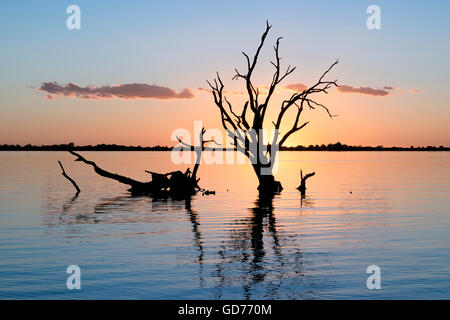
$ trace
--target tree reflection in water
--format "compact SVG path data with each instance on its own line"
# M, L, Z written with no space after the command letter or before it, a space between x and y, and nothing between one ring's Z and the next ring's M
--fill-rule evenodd
M284 278L293 277L300 278L303 274L302 256L299 249L292 242L287 257L280 242L287 244L296 240L278 230L273 204L274 196L259 195L250 211L250 216L243 219L239 219L234 222L234 228L230 230L230 239L223 243L218 253L219 261L216 266L215 276L218 282L215 297L218 299L222 297L225 288L233 288L237 285L242 287L244 298L250 299L254 290L263 291L261 295L273 298L278 297L278 290Z
M248 215L242 218L234 219L230 225L224 225L226 238L216 238L208 242L202 237L200 217L199 213L192 208L192 198L180 199L156 199L145 197L120 196L112 198L103 199L94 205L93 212L86 214L76 206L81 205L77 199L73 199L64 204L57 223L65 225L70 225L104 223L155 223L166 222L170 219L180 219L175 215L167 215L167 213L181 211L186 212L192 234L193 245L198 253L194 261L198 265L199 287L212 287L214 298L229 297L229 296L250 299L253 295L259 297L286 298L286 287L291 288L293 296L298 297L298 290L293 290L301 280L303 276L303 261L302 254L297 241L298 237L294 234L288 232L284 225L278 226L273 204L274 196L258 196L253 207L248 210ZM205 258L206 252L204 247L207 242L212 256ZM308 206L313 204L307 199L303 199L303 206ZM205 270L210 271L206 276ZM57 222L53 220L49 225ZM151 236L149 231L146 235Z

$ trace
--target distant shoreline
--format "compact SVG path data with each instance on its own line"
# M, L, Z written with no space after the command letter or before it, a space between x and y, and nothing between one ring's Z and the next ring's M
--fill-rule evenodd
M129 146L110 144L101 144L93 146L89 145L85 146L76 146L72 143L68 144L35 146L29 144L24 146L18 145L0 145L0 151L66 151L70 150L79 151L172 151L173 147L163 146L142 147L140 146ZM399 147L387 147L379 146L375 147L369 146L351 146L344 144L339 143L324 145L316 145L289 147L285 147L281 148L281 151L450 151L450 147L438 146L421 146ZM217 148L218 151L225 151L225 148ZM235 149L227 149L231 150L235 151Z

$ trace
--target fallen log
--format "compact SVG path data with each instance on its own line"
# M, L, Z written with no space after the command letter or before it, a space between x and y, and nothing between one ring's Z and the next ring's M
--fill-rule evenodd
M203 137L206 131L203 127L199 136L201 144L198 147L194 147L185 143L180 138L176 137L182 144L190 150L194 149L196 154L196 159L192 174L189 168L183 173L180 170L167 173L158 173L146 170L146 172L152 174L152 180L147 182L142 182L131 178L107 171L99 167L95 162L88 160L81 155L71 150L68 152L77 157L75 161L81 161L93 167L95 172L99 175L119 182L131 186L128 190L134 195L150 195L154 197L168 197L181 198L193 195L198 191L202 191L203 195L215 194L215 191L206 190L199 187L198 183L200 179L196 178L197 171L201 162L201 152L206 149L205 145L210 142L216 142L213 140L204 140Z
M152 180L147 182L142 182L131 178L107 171L99 167L95 162L88 160L81 155L71 150L69 152L77 157L75 161L80 161L92 166L98 175L111 179L130 186L128 190L134 195L151 195L159 197L163 197L170 196L179 197L192 195L201 189L198 185L198 179L196 179L190 175L190 169L183 173L180 171L175 171L163 174L147 171L147 172L152 174Z

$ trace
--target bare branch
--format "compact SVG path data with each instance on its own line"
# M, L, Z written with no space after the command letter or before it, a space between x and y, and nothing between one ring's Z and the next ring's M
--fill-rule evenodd
M299 111L293 126L280 141L279 146L281 147L290 135L298 131L305 126L308 122L301 126L302 127L297 127L298 120L301 113L303 109L303 105L305 102L310 109L315 109L316 107L320 107L324 109L331 118L337 116L332 114L331 113L327 106L317 102L309 97L310 95L318 93L327 93L327 90L333 86L337 86L337 80L333 81L325 81L323 80L325 76L340 60L336 60L321 76L317 82L312 86L305 90L299 93L295 93L287 100L283 101L276 123L274 125L275 129L279 129L281 125L284 116L287 110L294 105L299 107ZM276 141L272 142L276 144ZM298 105L300 102L300 107Z
M58 162L62 170L62 174L66 179L70 181L76 190L76 195L78 195L79 194L81 190L80 189L74 180L67 175L61 162L59 160Z
M203 136L206 131L203 127L200 136L200 146L197 146L191 145L185 142L178 136L176 136L176 138L180 144L181 144L190 150L196 150L200 148L203 151L213 151L217 149L215 148L207 147L204 146L209 143L213 143L217 145L217 146L221 146L221 144L220 144L213 139L209 140L205 140L204 141Z
M279 143L280 148L290 136L294 133L300 130L306 126L308 123L309 125L309 121L302 124L302 125L298 127L294 127L285 134L282 138Z
M74 161L81 161L93 167L95 172L100 175L104 177L112 179L124 184L126 184L132 186L141 186L145 183L130 178L109 172L97 166L95 162L87 160L84 157L77 153L71 150L69 150L69 152L77 157L78 158Z

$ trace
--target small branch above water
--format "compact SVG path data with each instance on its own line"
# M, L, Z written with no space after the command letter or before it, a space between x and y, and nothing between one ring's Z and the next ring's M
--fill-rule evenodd
M75 188L77 192L76 193L77 196L79 194L81 190L80 189L74 180L67 175L63 166L61 162L58 159L58 162L62 170L62 174L66 179L70 181Z
M311 177L315 175L315 172L309 173L304 176L303 175L302 170L300 170L300 174L301 182L299 187L297 188L301 193L302 198L306 197L305 196L306 188L306 180Z

